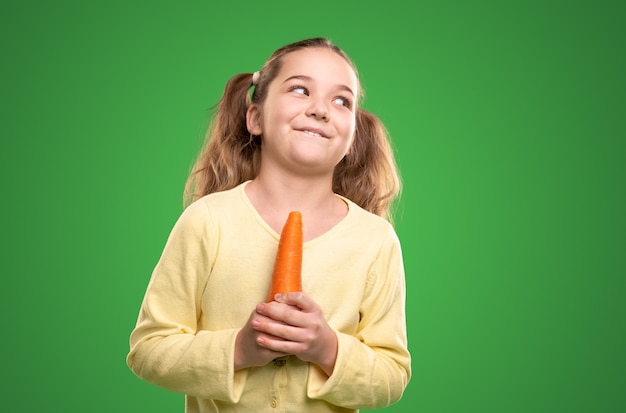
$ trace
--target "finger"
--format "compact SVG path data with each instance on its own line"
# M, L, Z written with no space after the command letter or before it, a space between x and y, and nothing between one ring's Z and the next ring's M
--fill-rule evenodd
M294 353L289 351L290 341L278 336L273 335L263 333L265 334L259 334L256 338L256 342L257 346L258 346L266 351L271 351L275 357L278 357Z
M271 316L271 312L264 308L260 306L261 311L256 310L253 316L250 320L250 325L254 330L261 331L264 329L263 326L268 325L266 324L277 321Z
M285 313L292 311L301 311L298 307L288 304L280 302L274 301L267 303L259 303L256 308L256 312L260 317L269 318L277 321L281 321L284 317Z
M316 306L316 303L311 299L309 295L303 292L290 292L286 293L281 293L276 295L275 301L295 306L305 311L309 310Z
M278 302L274 302L270 303L260 303L257 312L262 315L281 325L296 326L303 326L306 322L307 315L301 309L294 305Z
M295 350L297 349L298 343L266 335L258 337L257 341L257 345L262 348L273 353L278 357L294 354Z

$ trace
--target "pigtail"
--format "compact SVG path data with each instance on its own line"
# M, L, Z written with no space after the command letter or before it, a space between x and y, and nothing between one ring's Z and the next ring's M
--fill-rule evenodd
M363 109L357 109L355 138L349 152L335 168L333 190L337 193L348 198L368 211L392 221L392 215L391 208L401 190L401 183L393 151L388 138L388 132L382 122L373 114Z
M246 124L246 113L250 103L250 88L252 84L252 73L243 73L232 76L227 83L222 97L217 105L217 109L206 135L203 147L192 169L185 185L184 198L184 207L207 194L232 188L248 180L252 179L257 175L260 163L260 138L249 134Z

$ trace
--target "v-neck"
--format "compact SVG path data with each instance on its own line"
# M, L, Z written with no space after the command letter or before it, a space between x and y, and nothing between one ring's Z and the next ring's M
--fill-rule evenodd
M332 234L340 230L342 226L346 225L346 221L352 216L354 209L353 203L348 199L340 195L335 193L335 196L342 200L346 204L348 211L344 217L329 229L316 237L304 242L305 247L311 244L323 241L327 237L332 236ZM280 234L271 227L265 220L254 206L252 203L245 190L245 186L251 182L250 180L242 183L239 187L239 192L242 199L259 224L274 238L278 241L280 238Z

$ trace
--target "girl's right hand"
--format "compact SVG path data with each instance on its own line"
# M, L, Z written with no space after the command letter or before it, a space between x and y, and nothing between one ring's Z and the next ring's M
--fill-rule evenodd
M262 347L257 344L259 339L270 338L273 340L281 339L256 330L252 325L257 325L265 319L266 322L271 320L254 310L246 323L238 333L235 342L234 367L235 371L246 368L264 366L276 358L287 356L287 354L270 350Z

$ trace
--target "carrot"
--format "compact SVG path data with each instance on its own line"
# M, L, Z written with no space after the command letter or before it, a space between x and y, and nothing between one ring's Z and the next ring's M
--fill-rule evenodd
M292 211L289 214L281 233L272 278L272 282L267 301L273 301L275 294L289 292L302 291L301 278L303 246L302 217L300 211Z

